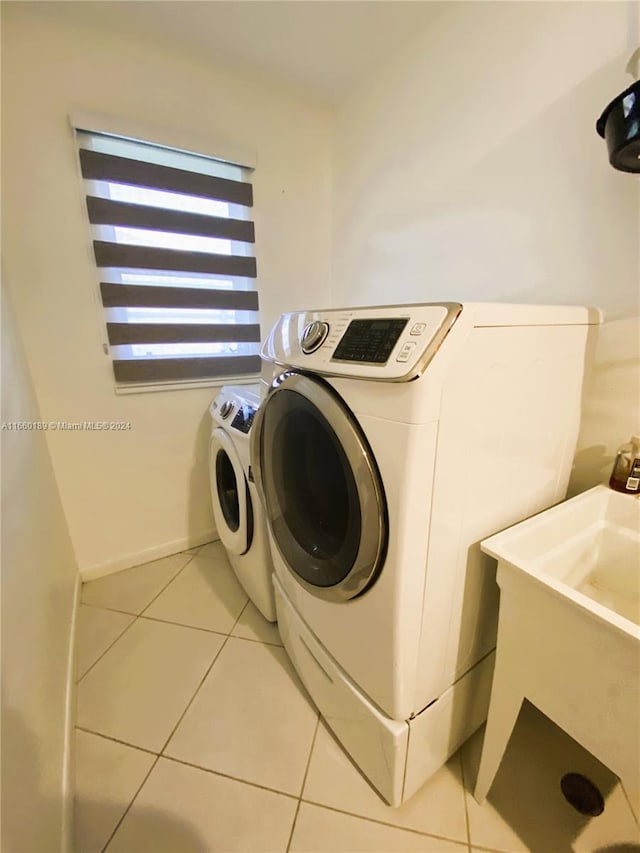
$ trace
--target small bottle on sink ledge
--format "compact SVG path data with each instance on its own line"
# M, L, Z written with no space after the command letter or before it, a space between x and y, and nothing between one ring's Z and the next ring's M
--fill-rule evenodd
M640 435L634 435L629 442L623 445L618 449L609 483L610 487L620 492L631 494L640 494Z

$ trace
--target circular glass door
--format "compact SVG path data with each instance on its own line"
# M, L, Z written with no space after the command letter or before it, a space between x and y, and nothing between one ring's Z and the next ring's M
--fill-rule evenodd
M240 525L240 508L238 494L238 486L232 462L224 449L220 448L216 454L215 461L215 475L217 492L225 522L231 532L236 532Z
M366 439L346 405L327 384L304 375L290 372L276 380L259 413L257 436L257 471L272 536L285 562L298 581L316 595L334 600L347 600L363 592L375 579L383 561L387 535L387 515L381 481Z
M217 530L221 540L226 549L233 554L240 555L246 552L250 544L249 537L249 520L251 513L246 480L240 459L228 434L222 428L213 430L210 441L210 483L213 512Z

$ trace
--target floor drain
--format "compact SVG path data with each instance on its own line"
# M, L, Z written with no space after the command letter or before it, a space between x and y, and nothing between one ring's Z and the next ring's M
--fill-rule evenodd
M560 784L563 795L570 805L583 815L598 816L604 811L604 799L596 785L583 775L576 773L568 773L562 777Z

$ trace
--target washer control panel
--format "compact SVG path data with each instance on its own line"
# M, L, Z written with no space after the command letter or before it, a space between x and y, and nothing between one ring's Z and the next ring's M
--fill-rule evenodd
M381 381L410 381L421 374L462 311L461 303L428 303L424 304L297 312L282 315L272 330L262 350L263 360L330 375L369 378Z

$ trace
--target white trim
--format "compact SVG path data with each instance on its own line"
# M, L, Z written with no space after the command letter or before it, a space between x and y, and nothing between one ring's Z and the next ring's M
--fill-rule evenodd
M129 118L79 110L72 110L69 114L69 121L72 129L106 133L141 141L153 143L195 154L200 154L255 170L257 162L257 154L255 150L246 148L231 141L194 135L183 127L166 127L149 124Z
M77 646L76 642L77 620L82 581L79 572L75 581L72 608L67 664L65 706L65 727L63 749L62 791L62 812L61 849L62 853L70 853L73 849L73 808L75 789L75 740L74 735L76 715L76 668Z
M82 582L96 579L119 571L137 566L160 558L178 553L220 539L214 527L202 533L178 539L109 561L79 569Z

